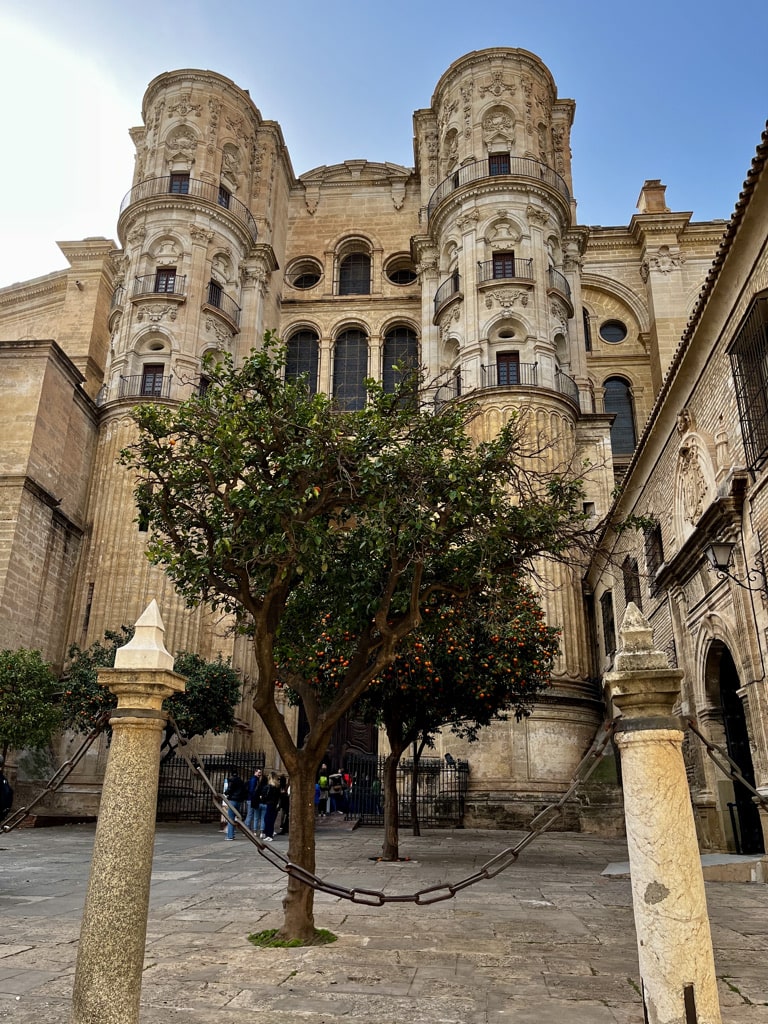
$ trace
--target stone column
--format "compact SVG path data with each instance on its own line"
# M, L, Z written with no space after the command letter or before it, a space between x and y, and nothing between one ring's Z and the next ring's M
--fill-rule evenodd
M114 668L99 671L99 682L116 694L119 702L110 720L112 738L103 786L74 980L72 1024L134 1024L138 1022L155 829L161 739L167 718L161 709L163 699L184 690L185 679L172 671L173 659L163 645L164 627L154 599L138 620L133 640L117 651Z
M679 698L682 672L670 669L666 653L653 649L651 627L634 604L629 604L621 629L621 649L617 655L614 670L606 675L612 699L623 715L618 719L616 740L621 756L626 824L640 971L647 1024L720 1024L721 1020L709 923L700 857L682 752L683 730L681 720L672 716L672 707Z

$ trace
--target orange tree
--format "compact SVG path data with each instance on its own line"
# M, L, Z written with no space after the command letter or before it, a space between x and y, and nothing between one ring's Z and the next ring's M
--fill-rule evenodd
M421 624L425 607L442 596L481 592L498 571L522 572L531 557L544 553L564 558L584 531L580 483L543 469L545 460L528 450L522 428L512 419L493 440L476 444L469 436L475 409L466 401L436 405L417 377L404 377L391 394L369 381L368 403L360 410L346 412L322 394L311 394L304 380L285 379L283 349L270 335L238 368L229 361L206 369L210 382L204 393L173 407L157 403L136 408L137 440L123 452L123 463L136 471L136 501L150 528L149 557L163 569L190 606L203 602L232 616L237 628L250 638L257 672L253 701L292 780L289 859L311 872L315 865L313 796L316 771L337 723L393 660L399 645ZM326 617L352 638L336 685L328 692L315 686L305 671L279 671L284 640L298 630L308 641L308 658ZM315 936L312 889L289 877L279 938L311 942ZM280 678L296 692L310 727L299 748L274 697Z
M413 797L417 789L418 759L425 746L433 746L436 731L449 726L456 734L472 741L494 718L504 720L512 713L518 720L531 713L537 696L546 688L558 644L558 630L547 626L537 598L532 589L510 574L491 580L481 592L461 595L438 593L423 606L421 623L398 647L394 660L373 680L356 707L356 714L385 728L390 748L383 771L384 815L384 860L398 859L399 819L396 777L399 760L409 745L414 744ZM312 641L297 622L282 646L284 660L281 668L292 679L302 674L327 703L341 684L357 639L325 614L320 634Z
M208 733L219 734L230 731L235 723L235 710L240 700L241 682L235 670L222 657L208 662L195 652L182 651L175 655L174 670L187 678L184 692L175 694L168 700L168 708L182 733L189 737ZM80 732L89 732L101 714L117 705L117 698L109 689L98 682L98 668L113 668L117 649L127 643L133 636L133 627L122 625L119 631L106 631L103 641L98 641L83 649L74 643L68 650L68 663L60 685L59 710L63 727ZM173 754L173 731L169 724L165 729L164 744L165 757Z

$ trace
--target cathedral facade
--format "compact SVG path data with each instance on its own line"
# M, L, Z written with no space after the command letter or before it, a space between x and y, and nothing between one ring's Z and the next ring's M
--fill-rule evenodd
M288 373L307 373L311 385L353 409L365 400L365 377L387 378L396 360L415 357L438 383L437 401L472 399L479 408L478 431L489 437L515 412L550 440L552 465L588 465L585 510L598 521L611 511L614 487L632 464L637 442L660 393L723 234L725 222L693 222L690 213L670 211L660 180L646 180L626 226L588 227L578 223L569 143L576 104L559 96L551 73L538 57L522 49L495 48L467 54L441 76L428 106L413 114L414 166L351 160L296 175L278 123L264 119L248 93L220 74L195 69L164 73L151 82L143 99L142 124L130 131L137 152L133 182L119 207L118 244L100 237L60 244L71 269L0 290L0 440L0 647L35 646L58 667L70 642L84 646L137 617L156 596L166 625L168 649L228 655L248 679L248 648L204 609L188 611L161 572L145 560L146 538L132 500L133 480L115 461L132 434L131 407L140 400L175 404L205 384L201 360L226 353L240 361L273 328L288 346ZM606 584L593 577L586 591L581 570L549 566L541 596L549 621L563 632L551 690L527 722L492 725L479 745L465 749L451 736L446 745L472 762L468 824L518 824L565 786L604 714L601 676L607 665L598 611ZM222 744L271 750L269 740L251 708L246 683L238 731ZM83 787L98 780L103 751L87 769Z

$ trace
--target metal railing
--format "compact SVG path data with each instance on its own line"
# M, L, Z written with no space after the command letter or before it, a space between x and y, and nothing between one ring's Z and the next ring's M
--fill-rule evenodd
M468 761L457 760L454 766L448 766L442 759L429 757L420 759L416 776L416 799L419 824L424 827L461 827L463 820L469 773ZM344 771L352 777L352 787L348 795L347 816L358 819L361 825L383 825L383 775L385 758L372 755L347 755L344 760ZM414 771L412 759L402 758L397 769L397 786L400 822L402 827L412 823L412 798Z
M142 200L163 195L170 195L182 201L187 197L202 199L221 209L225 209L240 221L246 225L253 241L257 240L257 228L255 220L248 207L235 197L229 194L223 202L220 185L192 178L185 182L186 189L182 191L172 187L172 176L168 175L146 180L133 187L125 196L120 205L120 215L131 205Z
M508 363L485 365L481 365L481 384L483 388L497 387L538 386L537 373L537 363L524 363Z
M208 284L206 299L208 305L218 309L233 323L239 327L240 323L241 307L214 282Z
M447 280L441 283L436 292L434 298L434 312L436 316L439 310L450 298L461 290L461 278L458 272L454 272Z
M156 817L157 821L186 820L202 822L212 822L219 819L221 813L211 800L209 789L198 775L191 773L185 760L180 757L173 756L161 762L159 776L159 785ZM265 765L265 755L263 751L253 752L231 751L224 754L201 756L200 761L209 779L219 793L223 794L225 779L235 770L243 781L248 782L256 768L263 769Z
M555 376L555 380L556 390L560 393L571 399L578 407L579 404L579 390L576 381L569 375L557 369Z
M142 296L150 294L184 296L186 292L186 275L180 275L164 277L158 277L157 273L135 277L132 292L132 297Z
M138 375L121 376L119 380L118 395L119 399L134 397L139 397L148 399L159 398L170 398L172 375L149 375L140 374Z
M503 280L516 279L533 280L533 258L523 259L513 258L502 260L492 260L478 263L478 283L494 280Z
M553 268L548 268L549 287L558 291L566 296L570 302L571 296L571 291L569 283L562 273Z
M457 370L446 382L437 387L434 397L434 403L437 410L448 402L460 396L462 392L462 386L461 373Z
M491 162L487 159L463 165L442 181L433 192L427 206L427 218L431 217L435 210L445 198L457 189L467 184L489 177L522 177L533 178L548 185L557 191L568 201L570 197L569 189L563 178L555 171L539 161L531 158L509 157L509 170L506 174L491 173Z

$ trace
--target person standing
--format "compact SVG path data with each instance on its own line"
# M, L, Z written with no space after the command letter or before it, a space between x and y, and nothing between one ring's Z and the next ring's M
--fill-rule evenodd
M225 782L224 792L228 823L225 837L225 841L233 841L235 837L235 814L239 815L248 795L247 786L235 770Z
M260 768L256 768L248 785L248 812L245 826L258 835L264 836L264 820L267 806L262 803L262 797L267 785Z
M318 782L320 789L319 812L319 817L324 817L328 815L329 811L329 801L330 797L328 771L327 767L324 763L321 767L318 778Z
M265 820L264 825L264 837L266 842L272 842L275 824L279 807L280 797L280 786L277 774L272 770L268 777L266 789L261 799L266 806Z

